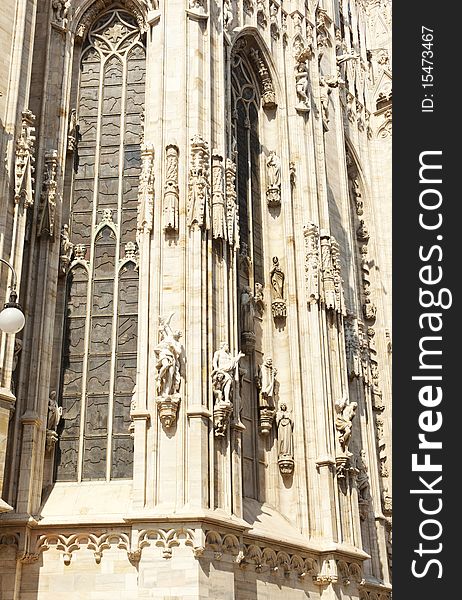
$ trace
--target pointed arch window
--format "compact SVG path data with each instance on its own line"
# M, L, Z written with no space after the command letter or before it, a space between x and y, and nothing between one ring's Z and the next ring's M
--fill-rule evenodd
M237 185L239 209L240 245L245 244L254 270L249 275L249 284L264 283L262 224L261 189L260 174L260 162L261 148L259 132L259 112L261 104L259 88L254 76L253 70L243 54L238 53L233 56L231 76L232 86L232 120L233 142L234 149L237 153Z
M81 134L70 202L70 237L74 245L74 258L67 276L65 330L63 347L60 396L63 409L62 428L57 450L56 475L57 481L106 480L132 477L133 442L130 432L130 407L136 375L138 276L136 245L137 190L141 163L140 151L143 129L146 63L145 46L136 20L124 10L113 10L101 16L93 25L82 48L76 110Z

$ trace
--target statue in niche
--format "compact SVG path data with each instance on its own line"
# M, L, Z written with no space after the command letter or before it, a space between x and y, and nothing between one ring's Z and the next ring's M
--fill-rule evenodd
M274 400L275 390L275 378L277 373L277 369L273 365L272 357L266 357L259 368L256 380L256 384L259 391L259 411L260 433L266 436L271 430L275 414L275 404Z
M286 318L286 304L284 298L284 287L285 275L280 266L278 257L273 257L272 262L272 268L270 272L270 278L272 290L272 313L274 318Z
M351 454L348 450L348 447L352 430L352 423L356 414L357 404L356 402L349 403L346 395L341 401L336 403L335 406L337 414L335 421L335 425L338 435L339 442L343 453L347 456L351 456Z
M49 398L47 416L46 439L46 449L49 453L52 451L58 439L57 428L62 417L63 412L63 408L58 405L56 398L56 391L52 390L49 395Z
M67 27L68 22L69 18L69 14L71 5L71 0L52 0L53 18L53 22L64 28Z
M260 392L260 407L274 408L274 404L273 397L274 399L275 378L278 370L273 365L273 361L271 357L266 357L263 362L258 371L258 385Z
M63 275L67 274L72 258L74 251L74 244L70 241L69 230L69 224L64 224L61 231L60 248L60 273Z
M366 455L364 450L362 448L356 461L357 477L356 482L358 493L358 500L360 516L363 521L366 518L371 498L367 464L366 463Z
M285 276L280 266L278 257L273 257L272 261L273 265L270 274L271 283L273 291L273 299L284 299L284 286Z
M332 91L325 81L325 77L321 77L319 82L320 90L320 95L321 111L323 126L324 131L328 131L329 117L329 98Z
M69 121L68 129L67 146L68 152L74 153L74 171L77 172L78 171L79 163L78 146L82 138L80 131L80 127L77 116L76 109L72 109L70 114Z
M223 22L225 30L229 29L233 19L233 11L232 7L231 0L223 0Z
M228 382L228 380L225 372L219 370L212 373L212 388L214 399L214 406L213 410L214 422L214 432L216 437L224 437L226 433L229 419L233 409L233 405L229 400L225 400L225 387Z
M12 369L11 390L14 396L16 393L16 383L13 377L16 371L21 353L23 348L23 342L20 338L16 337L15 338L13 355L12 364ZM11 415L14 413L10 413Z
M181 380L181 364L182 346L180 342L182 335L181 330L173 331L169 325L174 313L172 313L167 320L161 317L159 319L159 331L161 340L154 350L156 356L157 380L157 403L159 410L159 415L162 423L167 429L175 423L177 410L180 401L179 392Z
M268 185L266 194L268 206L280 206L281 186L281 162L275 151L270 151L266 164L267 168Z
M291 415L291 411L289 411L286 404L282 402L276 415L277 432L278 442L278 465L282 474L289 474L293 472L294 466L293 435L293 427L294 423Z
M212 367L212 382L218 373L223 373L224 379L222 386L222 394L221 399L227 403L232 403L234 398L235 385L239 380L239 360L246 355L240 351L234 356L230 355L228 343L222 342L219 350L216 351L213 356Z
M256 282L255 285L255 292L254 296L255 300L255 304L260 313L263 313L264 307L264 305L263 284Z
M302 61L297 64L295 77L296 81L296 91L298 99L298 103L295 108L299 112L309 112L311 108L309 94L308 96L309 84L308 72L306 62Z
M169 396L175 394L179 391L180 383L180 357L182 350L180 339L183 336L181 331L173 331L170 326L170 321L173 315L173 312L167 321L160 317L160 324L159 328L161 340L154 350L157 358L156 366L158 370L158 396Z
M240 242L240 248L238 258L238 263L239 269L243 271L244 273L249 274L251 265L251 259L249 255L248 245L244 242Z
M254 322L256 305L256 300L254 295L253 295L249 286L246 286L242 289L240 298L241 316L241 335L244 351L248 353L253 351L255 348L256 337L255 336L255 326Z
M234 358L229 352L229 345L224 341L213 355L211 380L214 399L213 417L214 421L214 433L216 437L224 437L226 432L231 414L233 410L233 406L235 387L240 378L239 361L245 354L239 352Z

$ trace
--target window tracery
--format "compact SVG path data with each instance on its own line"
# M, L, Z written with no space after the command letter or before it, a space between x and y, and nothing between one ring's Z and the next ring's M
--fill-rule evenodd
M79 252L74 254L67 277L65 331L63 346L61 393L63 410L62 429L59 442L56 475L60 481L127 478L131 476L133 456L132 439L129 433L131 400L136 378L138 278L136 240L138 186L141 164L146 63L145 48L137 20L126 11L116 9L103 14L91 26L82 48L77 112L80 134L78 168L74 177L70 206L70 239Z

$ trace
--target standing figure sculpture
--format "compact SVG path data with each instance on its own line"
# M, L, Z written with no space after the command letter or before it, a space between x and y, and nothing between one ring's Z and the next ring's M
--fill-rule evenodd
M256 313L256 299L252 293L250 286L244 286L241 291L240 301L241 317L241 342L243 350L248 354L254 350L256 341L254 317Z
M272 268L270 272L270 279L272 290L272 313L274 318L286 318L286 304L284 298L284 287L285 275L280 266L278 257L273 257L272 262Z
M267 434L271 431L271 429L275 414L275 404L274 400L275 390L275 377L277 373L277 369L274 368L272 358L267 356L258 370L257 381L257 386L259 390L259 410L260 432L263 436Z
M58 438L57 429L63 413L63 408L58 405L56 398L56 391L52 390L49 395L49 398L47 414L46 441L46 449L49 453L52 451Z
M232 403L234 398L235 385L239 380L239 360L246 355L241 352L234 356L229 353L229 347L226 342L222 342L219 350L216 351L213 356L212 369L212 381L218 372L224 374L224 382L222 388L222 400L228 403Z
M268 184L266 193L268 206L280 206L281 188L281 162L275 151L270 151L266 164L267 168L267 176Z
M335 426L339 434L338 438L342 450L345 455L349 456L352 454L348 452L348 446L352 430L352 422L355 416L358 404L355 402L348 403L346 396L339 402L335 406L337 413L335 421Z
M180 340L182 336L181 331L173 331L170 325L174 312L166 319L159 317L159 329L161 340L154 350L156 356L157 382L157 401L161 421L165 427L169 427L174 424L176 417L176 412L180 401L179 392L181 380L181 362L182 346Z
M308 70L305 62L300 62L297 64L295 77L296 83L296 91L298 100L298 104L295 107L298 112L309 112L311 107L310 102L309 95L309 81Z
M245 355L240 352L234 357L229 352L229 347L227 343L223 342L213 356L211 377L212 381L212 389L214 397L214 406L213 411L215 436L219 437L223 437L226 432L230 416L233 410L233 406L235 387L239 379L240 374L239 369L239 360Z
M273 397L274 399L275 378L277 371L273 365L272 357L266 357L259 368L258 379L258 386L260 390L260 407L267 407L274 408L274 404Z
M284 299L284 284L285 276L279 265L279 261L278 257L273 257L272 261L273 265L270 274L271 283L273 291L273 299Z
M278 464L282 474L289 474L293 472L294 466L294 461L293 428L294 423L292 418L291 413L288 409L286 404L282 402L276 415L277 432L278 440Z

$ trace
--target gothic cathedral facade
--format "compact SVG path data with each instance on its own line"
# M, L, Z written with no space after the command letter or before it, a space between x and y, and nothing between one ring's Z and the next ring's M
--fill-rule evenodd
M0 333L0 597L5 600L80 599L261 600L265 599L384 600L391 599L391 0L3 0L0 9L0 254L17 272L16 292L27 322L18 335ZM9 270L0 268L2 302L13 283Z

